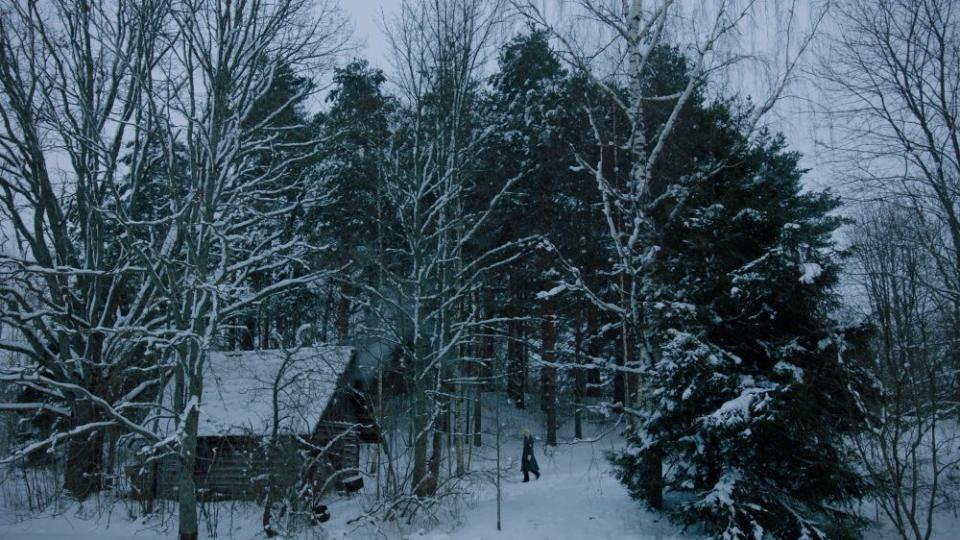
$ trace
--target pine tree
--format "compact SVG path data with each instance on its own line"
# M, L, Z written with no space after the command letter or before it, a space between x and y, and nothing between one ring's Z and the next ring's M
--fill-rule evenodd
M501 47L498 72L493 76L484 109L486 123L496 131L486 149L486 169L495 178L522 177L482 238L489 246L523 238L538 239L540 249L532 249L490 279L488 296L496 296L501 315L507 319L507 395L520 408L526 407L525 393L537 388L531 380L530 351L538 349L544 361L539 374L540 406L547 414L547 443L555 441L559 415L556 405L566 392L572 393L576 412L582 408L586 393L599 394L603 386L597 365L603 361L603 348L611 346L608 319L590 302L577 294L561 293L558 298L538 293L555 290L563 272L563 264L574 265L595 290L609 292L609 275L601 275L599 262L607 259L611 248L601 210L598 186L590 172L577 165L577 154L593 163L602 151L610 178L622 179L627 170L616 140L608 146L597 145L590 127L589 108L606 131L622 137L626 125L611 98L581 75L568 74L550 43L546 32L534 28L514 37ZM557 364L571 361L591 366L559 369ZM582 436L582 422L575 422L575 436ZM573 340L573 355L560 354ZM483 184L477 190L483 200Z
M513 190L513 195L501 208L482 241L486 245L493 246L523 238L552 235L562 220L562 197L570 177L567 168L572 161L561 123L565 106L564 85L566 74L550 46L545 31L531 30L515 37L502 46L499 56L499 71L494 75L485 107L485 121L496 130L485 151L488 173L495 178L522 177ZM508 351L507 394L518 408L526 407L525 394L528 389L527 333L536 329L524 319L545 315L551 322L541 327L549 335L555 323L552 315L535 308L534 294L543 287L547 261L541 254L532 253L506 268L503 276L492 276L491 283L506 283L502 303L507 319ZM550 407L556 374L551 366L543 370L542 381L547 384L540 403L555 422L555 407ZM479 206L487 199L497 183L479 184L476 193ZM528 219L531 214L539 217L534 220Z
M825 192L803 192L797 154L786 150L783 137L764 134L755 143L741 136L740 119L728 102L704 106L701 100L686 111L683 145L671 148L670 171L660 171L662 181L651 209L659 251L649 269L646 311L648 346L652 360L641 387L644 421L628 434L628 448L613 457L619 476L636 498L648 499L662 472L649 470L647 457L653 453L674 466L664 479L669 489L690 494L680 511L687 521L703 521L717 539L771 538L831 538L853 522L841 505L862 494L863 485L843 444L843 434L851 428L852 390L861 384L858 370L841 359L846 343L844 333L830 317L838 303L835 290L840 261L831 236L843 221L832 213L840 206L837 197Z
M257 166L251 169L250 176L274 170L277 178L271 183L272 192L254 203L250 209L251 215L268 215L283 207L294 209L263 220L270 224L257 232L282 232L274 241L286 242L295 238L304 240L297 256L315 266L317 250L306 247L317 225L305 222L305 215L323 198L303 188L303 180L318 160L318 128L305 109L305 103L315 88L313 81L294 72L282 59L275 67L269 88L254 105L242 127L252 132L264 134L271 141L252 156ZM297 288L250 307L232 323L236 331L232 333L241 349L268 348L282 345L274 339L289 341L302 322L310 320L309 313L288 310L290 304L312 305L317 304L306 299L312 295L308 288ZM260 291L271 284L304 272L304 268L281 266L266 272L252 272L246 285L251 291ZM251 250L267 251L272 245L255 234L247 239ZM228 338L228 348L236 345Z
M333 187L337 203L306 216L307 221L316 224L314 235L320 241L321 222L325 227L322 239L330 242L331 250L326 256L337 267L345 269L336 279L340 289L335 323L337 338L342 340L347 337L357 281L372 282L375 267L382 262L384 242L390 242L392 212L383 193L383 159L389 135L387 122L395 103L381 91L386 78L380 69L371 68L365 60L358 59L336 70L333 78L334 86L327 98L330 108L318 121L322 128L323 142L320 161L314 173L314 183L324 188ZM318 313L317 319L327 319Z

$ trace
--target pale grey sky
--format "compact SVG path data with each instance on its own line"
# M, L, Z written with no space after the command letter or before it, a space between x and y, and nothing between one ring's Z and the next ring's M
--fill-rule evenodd
M384 70L388 69L388 49L386 39L381 28L381 11L389 15L398 3L398 0L341 0L342 6L354 25L356 37L364 42L364 47L358 52L372 64Z
M820 94L809 82L799 78L787 92L787 98L780 103L768 120L770 126L786 134L791 148L800 151L804 156L802 165L812 169L806 180L809 187L825 187L830 184L828 166L818 152L816 140L827 135L826 121L818 116ZM390 66L389 45L382 29L384 13L388 22L401 0L340 0L343 8L353 25L356 38L363 44L356 54L367 59L373 66L383 69L389 76ZM750 54L760 54L769 53L777 49L782 23L782 4L776 0L772 0L756 13L751 24L746 25L745 32L737 41ZM749 93L756 91L763 93L762 86L757 84L762 76L755 71L757 65L745 65L743 69L730 73L730 91ZM695 10L701 0L693 0L689 7ZM809 0L811 6L818 5L821 0ZM808 53L808 63L815 61L814 55ZM549 0L543 3L545 8L551 8Z

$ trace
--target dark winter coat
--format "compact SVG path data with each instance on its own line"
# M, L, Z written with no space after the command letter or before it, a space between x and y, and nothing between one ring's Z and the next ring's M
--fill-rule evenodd
M533 447L533 436L529 437L524 437L523 446L522 461L521 468L522 472L531 472L535 474L539 472L539 466L534 456Z

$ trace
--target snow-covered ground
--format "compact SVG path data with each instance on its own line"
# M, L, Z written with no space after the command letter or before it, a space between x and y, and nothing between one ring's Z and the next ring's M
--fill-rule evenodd
M10 515L5 515L0 523L0 539L71 540L118 540L139 539L150 540L171 538L171 530L158 530L155 526L122 519L103 520L83 518L68 513L63 515L38 517L23 521L13 520Z
M551 456L544 455L538 445L537 454L543 474L540 480L521 483L522 476L517 470L502 479L501 531L496 530L496 491L491 485L480 488L450 520L428 528L402 528L381 524L375 526L348 523L362 512L359 498L339 500L331 503L332 522L304 531L297 538L339 540L343 539L466 540L575 540L579 539L696 540L697 536L644 509L629 497L620 483L611 476L602 452L616 444L616 439L608 438L600 442L560 446ZM165 522L131 520L120 502L108 508L72 507L59 513L30 517L0 508L0 540L155 540L175 538L176 519ZM261 538L259 508L252 504L220 503L217 538L244 540ZM949 511L938 516L934 539L953 539L960 528L960 519ZM864 530L864 539L892 540L898 537L891 526ZM518 459L506 453L519 454L519 445L505 444L505 459ZM211 538L210 531L201 525L201 538Z
M609 439L595 444L584 443L559 447L550 457L538 452L542 475L541 479L523 483L519 472L504 479L501 516L501 532L496 530L496 492L492 489L485 489L452 530L437 530L421 535L428 540L461 539L465 540L498 539L510 540L571 539L667 539L694 538L682 534L677 526L654 514L647 512L636 502L630 499L625 489L609 472L609 465L603 455L603 450L612 448L614 441Z
M407 538L411 540L550 539L682 539L694 537L682 534L679 527L641 508L612 475L603 451L615 448L617 437L609 436L598 442L562 445L548 455L544 454L542 445L538 442L536 452L542 471L542 478L524 484L517 465L502 478L501 532L496 530L496 491L493 485L484 484L467 497L462 507L448 514L449 520L428 528L420 527L402 529L384 525L359 525L347 523L361 513L362 498L338 500L330 504L333 521L304 533L299 537L340 539ZM176 519L165 524L129 520L122 504L116 504L98 518L81 516L99 513L89 506L81 512L75 507L59 514L26 519L8 511L0 516L0 539L84 540L157 539L175 537ZM262 538L259 528L260 515L255 505L220 507L218 537L242 539ZM503 461L505 465L517 464L521 448L518 440L510 439L503 444ZM209 533L201 528L201 537L210 538Z
M865 503L861 509L862 515L874 523L863 530L863 539L868 540L897 540L901 538L888 518L877 512L873 504ZM932 523L932 532L930 538L934 540L953 540L960 537L960 517L955 510L945 508L937 512ZM922 530L926 530L925 520L921 525Z
M371 493L328 501L332 520L322 526L302 528L295 538L305 540L387 539L420 540L574 540L578 539L695 540L701 538L691 529L684 529L630 499L624 487L613 477L604 453L622 444L614 426L589 423L588 434L598 436L595 442L564 443L546 454L540 440L534 449L542 471L541 479L523 483L519 467L521 444L519 434L524 427L543 425L540 416L504 407L502 457L505 473L502 477L501 531L497 531L496 489L491 481L475 481L460 504L438 512L439 522L413 524L383 523L357 519L372 502ZM82 509L74 505L65 510L36 515L0 507L0 540L28 539L51 540L112 540L131 539L154 540L176 538L176 517L167 513L162 523L155 517L146 522L130 518L131 503L87 503ZM253 503L224 502L202 506L201 537L245 540L265 538L261 531L261 509ZM960 519L950 510L937 515L934 539L955 538L960 526ZM864 531L864 538L871 540L893 540L898 537L891 526L882 524ZM474 456L475 470L482 462L492 473L496 450L487 438L481 456ZM562 427L560 441L569 441L572 435L570 426ZM862 509L867 518L875 518L875 512L866 505Z

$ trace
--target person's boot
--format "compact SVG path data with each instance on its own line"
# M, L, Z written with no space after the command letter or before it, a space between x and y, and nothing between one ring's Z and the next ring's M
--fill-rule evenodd
M537 470L537 472L535 472L536 478L536 480L539 480L540 476L540 474Z
M524 478L523 482L529 482L529 474L528 472L524 472Z

